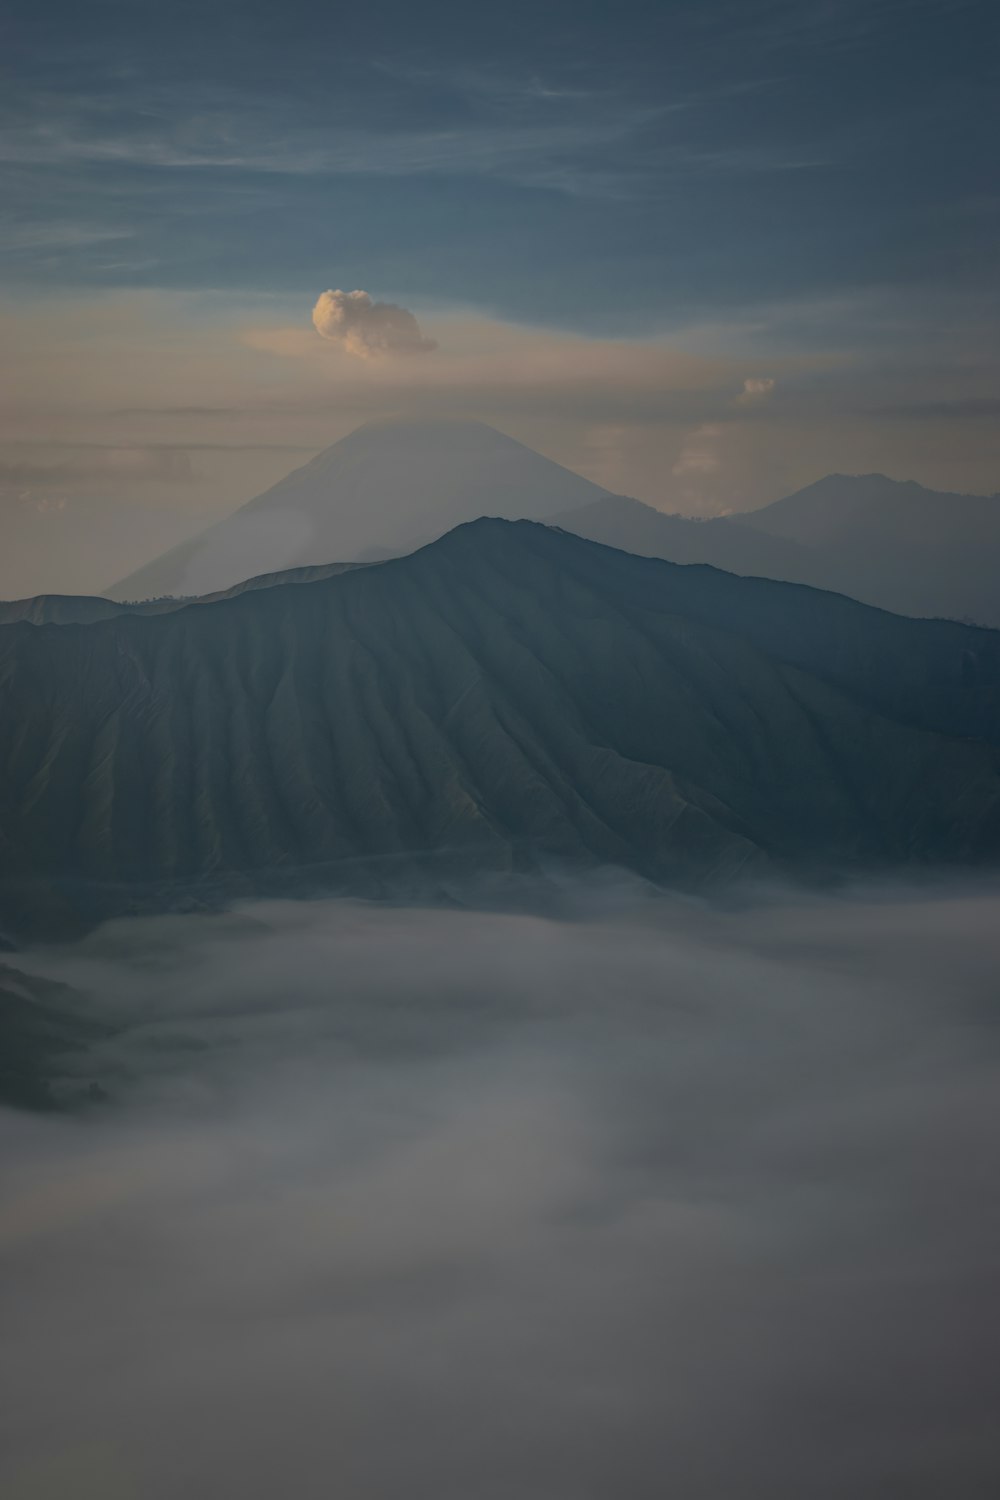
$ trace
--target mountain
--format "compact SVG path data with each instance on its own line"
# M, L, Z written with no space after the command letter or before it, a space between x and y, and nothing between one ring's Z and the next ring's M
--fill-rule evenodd
M830 589L899 614L959 619L1000 628L1000 498L940 493L880 475L832 475L757 511L703 521L665 513L603 490L482 423L455 421L397 421L365 424L217 525L144 567L108 591L116 600L149 600L148 609L177 608L176 596L216 597L245 578L338 558L366 563L411 551L460 523L484 515L542 520L624 551ZM65 621L104 618L113 609L107 602L50 598L0 605L0 623L18 616Z
M408 557L302 584L275 585L197 608L46 629L17 623L0 631L0 833L4 874L0 922L12 936L71 931L107 915L197 898L210 885L227 892L326 888L372 894L475 872L530 870L543 861L623 865L655 881L692 886L750 869L775 871L992 861L1000 854L1000 634L943 622L905 620L820 591L631 556L531 522L477 521Z
M164 596L121 604L100 596L72 595L43 595L11 601L0 601L0 625L22 621L36 625L55 624L87 624L128 614L154 615L168 613L193 605L207 604L234 597L243 592L270 587L277 583L309 582L335 575L359 565L351 563L331 563L323 565L307 566L251 577L227 589L196 596Z
M111 1034L111 1028L81 1013L80 994L70 987L24 973L0 962L0 1104L45 1110L98 1097L99 1083L88 1075L87 1048Z
M364 424L226 519L135 572L107 591L117 600L171 594L198 594L225 588L254 573L306 564L324 564L332 558L367 561L412 550L460 523L483 516L542 519L605 495L604 490L490 427L475 421L396 421Z
M776 538L804 545L822 555L845 592L902 613L967 618L986 625L1000 625L1000 497L934 492L912 482L895 481L879 474L856 476L832 475L789 497L741 518L742 523Z
M1000 627L1000 498L941 493L879 475L833 475L757 511L705 521L664 514L622 497L606 497L556 518L557 525L608 545L679 562L703 562L738 573L805 583L842 592L873 605L907 615L959 619Z
M1000 541L1000 497L937 492L910 481L897 481L879 473L860 475L831 474L793 494L740 517L741 523L808 545L820 545L856 533L859 527L873 533L884 531L926 545L940 540L949 529L964 535L973 532L989 539L994 546Z
M579 509L554 518L551 524L605 545L642 556L652 556L683 564L706 564L739 574L803 582L823 587L826 581L823 559L799 543L747 527L729 518L697 519L664 513L636 500L622 496L606 496Z

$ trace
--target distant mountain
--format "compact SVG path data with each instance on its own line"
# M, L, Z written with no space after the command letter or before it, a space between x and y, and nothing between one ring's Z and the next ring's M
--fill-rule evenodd
M683 564L707 564L737 574L792 580L822 587L827 582L823 560L800 544L747 527L729 518L696 519L664 513L636 500L622 496L606 496L582 508L554 518L552 524L599 543L643 556L652 556Z
M949 528L964 534L974 532L996 544L1000 539L1000 498L933 491L911 481L897 481L879 473L863 475L832 474L789 496L740 517L741 523L811 546L836 541L862 527L868 532L887 531L898 537L905 530L906 538L926 544L938 541Z
M1000 626L1000 498L937 492L875 474L861 476L832 475L791 496L741 518L742 524L821 553L841 587L851 595L903 613L963 618Z
M273 586L277 583L309 582L333 576L359 565L351 563L331 563L323 565L308 566L255 576L224 590L197 596L165 596L138 601L118 603L100 596L72 595L43 595L12 601L0 601L0 625L24 621L35 625L56 624L89 624L127 614L152 615L170 613L189 606L213 603L245 592Z
M166 905L214 881L226 891L329 889L374 893L479 871L531 869L544 860L620 864L663 883L694 885L744 872L994 861L1000 853L1000 633L892 616L819 591L631 556L540 525L480 520L405 558L303 584L277 585L193 609L43 630L21 622L0 630L0 831L4 875L0 921L12 935L65 931L112 913Z
M670 514L607 492L482 423L455 421L375 422L362 426L223 521L121 581L108 592L117 600L147 600L146 610L176 609L178 596L216 597L251 575L267 580L290 568L326 564L333 558L366 563L404 554L465 521L487 516L543 520L618 549L679 562L705 563L740 574L792 581L837 591L879 607L919 617L943 617L1000 627L1000 498L940 493L880 475L832 475L758 511L704 521ZM46 597L0 605L0 622L19 617L67 622L108 617L114 610L107 601Z
M941 493L879 475L853 476L833 475L759 510L704 522L660 513L635 501L610 496L556 518L556 524L607 545L680 562L705 562L737 573L799 582L834 590L882 608L909 615L966 620L1000 627L1000 498Z
M366 561L407 552L459 524L483 516L543 519L598 498L607 492L485 424L461 421L398 421L365 424L220 523L135 572L107 591L115 599L143 598L167 594L198 594L225 588L253 574L337 559Z

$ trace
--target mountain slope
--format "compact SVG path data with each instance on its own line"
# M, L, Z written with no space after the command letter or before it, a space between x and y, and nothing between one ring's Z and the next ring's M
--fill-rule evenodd
M365 424L220 523L124 579L108 591L115 599L138 598L164 594L201 594L226 587L253 574L339 558L363 561L380 554L408 552L460 523L483 515L544 519L607 493L597 486L482 423L455 421L396 422Z
M48 1109L92 1098L99 1085L88 1073L87 1048L109 1035L112 1028L81 1012L80 993L66 986L23 973L0 962L0 1104L37 1109Z
M933 491L912 481L898 481L878 473L862 475L832 474L788 496L740 517L742 524L810 546L844 538L862 528L872 532L888 531L926 544L940 539L948 528L965 536L974 533L994 545L1000 544L1000 501L997 497Z
M310 582L333 576L359 565L351 563L332 563L324 565L308 566L254 576L223 590L199 596L165 596L129 603L118 602L99 596L75 595L43 595L11 601L0 601L0 625L22 621L36 625L55 624L90 624L128 614L156 615L173 612L191 605L202 605L233 597L243 592L289 583Z
M1000 498L939 493L879 475L855 476L834 475L757 511L705 521L663 514L635 501L610 496L556 518L556 524L610 546L680 562L703 562L741 574L794 581L839 591L878 607L913 616L964 619L1000 627Z
M638 555L658 557L680 564L705 564L745 576L758 576L805 583L821 587L825 585L824 561L803 545L747 527L728 517L698 519L665 513L627 496L608 496L555 518L551 523L585 538Z
M879 474L856 476L833 475L789 497L741 518L744 524L774 537L808 546L823 557L839 587L855 596L904 613L966 618L994 626L1000 625L1000 498L935 492L911 482L898 482Z
M1000 635L945 623L905 621L817 591L632 557L538 525L485 521L462 527L413 556L313 583L275 587L173 614L123 617L84 627L11 625L0 633L0 841L4 867L3 918L13 932L47 931L171 899L170 887L208 879L271 890L298 871L340 889L374 892L420 876L430 859L452 871L530 867L538 857L623 864L655 879L689 885L749 868L992 860L1000 851Z

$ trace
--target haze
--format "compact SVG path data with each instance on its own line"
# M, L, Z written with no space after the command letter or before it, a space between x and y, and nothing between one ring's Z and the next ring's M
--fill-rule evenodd
M345 14L311 4L131 5L38 7L14 0L7 33L0 171L8 222L0 240L3 411L0 415L0 598L55 591L99 592L161 551L216 521L366 419L391 414L474 417L490 422L603 487L672 511L704 515L762 505L832 472L881 472L946 491L991 494L999 488L995 14L983 0L751 0L606 7L404 5L388 0ZM360 294L397 312L357 318L343 338L312 311L323 296Z

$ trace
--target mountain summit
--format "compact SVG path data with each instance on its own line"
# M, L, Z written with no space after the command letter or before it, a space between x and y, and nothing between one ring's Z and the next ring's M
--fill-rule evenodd
M455 526L483 515L542 520L605 496L603 489L489 426L473 421L422 420L373 422L361 426L221 522L126 577L107 592L116 599L199 594L224 589L256 574L306 565L363 560L373 555L409 551Z
M432 868L459 871L531 869L537 860L625 866L664 883L699 884L746 870L995 862L1000 855L1000 633L943 622L906 620L822 591L627 555L542 525L481 519L402 559L155 615L127 614L89 625L0 627L1 930L46 932L172 899L170 891L208 880L251 892L307 884L374 894Z

